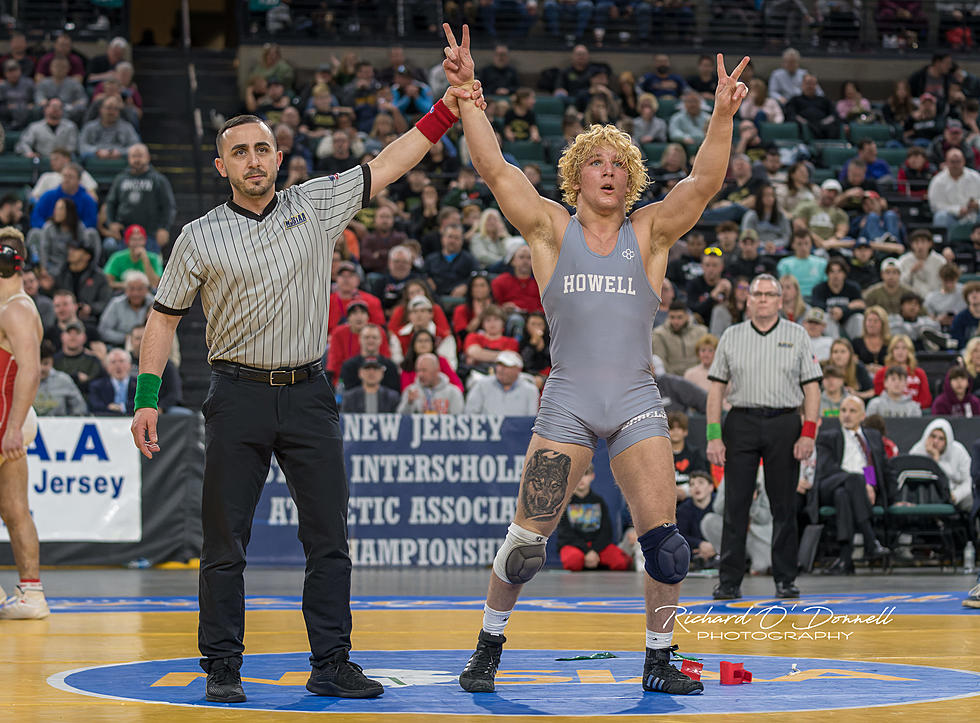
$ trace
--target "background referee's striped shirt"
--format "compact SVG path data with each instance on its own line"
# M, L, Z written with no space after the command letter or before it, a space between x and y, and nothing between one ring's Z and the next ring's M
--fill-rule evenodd
M334 245L353 216L368 203L370 191L370 168L361 165L340 174L319 178L278 192L260 215L251 212L229 201L185 226L177 240L156 292L155 310L172 315L186 315L199 289L207 322L208 361L224 360L262 369L296 367L320 359L327 345L328 311Z
M808 335L802 326L781 318L768 332L759 332L749 320L731 326L722 333L708 376L710 380L731 384L727 399L733 407L755 407L788 408L801 406L804 398L802 387L804 383L822 380L822 370L813 353Z

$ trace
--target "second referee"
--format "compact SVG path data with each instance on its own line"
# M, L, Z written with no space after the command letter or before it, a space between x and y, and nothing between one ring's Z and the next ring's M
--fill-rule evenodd
M751 506L761 457L773 521L772 566L777 598L800 597L795 582L798 568L797 555L796 491L799 475L799 463L813 452L819 406L821 369L812 352L809 338L802 326L779 317L782 289L778 279L766 273L753 278L747 303L749 320L730 326L722 335L708 376L711 383L707 403L707 452L710 463L725 466L725 507L718 586L714 590L714 599L733 599L741 597L740 584L745 571L745 547ZM721 429L722 402L729 383L728 400L732 406Z
M199 645L208 701L232 703L246 701L240 678L245 620L244 571L252 520L274 453L299 513L298 535L307 556L302 608L311 647L312 673L305 687L315 694L354 698L378 697L384 689L351 661L350 562L347 539L348 492L338 408L320 361L326 346L333 247L355 213L384 188L417 164L458 117L457 95L484 102L477 87L472 93L451 88L426 116L367 164L276 192L274 183L283 157L270 126L254 115L238 116L227 121L217 134L217 170L232 186L232 199L183 228L163 275L143 339L132 433L137 447L147 457L158 451L156 395L177 324L200 291L207 324L208 359L212 367L211 385L202 409L205 419L205 461L202 507L203 538L199 583Z

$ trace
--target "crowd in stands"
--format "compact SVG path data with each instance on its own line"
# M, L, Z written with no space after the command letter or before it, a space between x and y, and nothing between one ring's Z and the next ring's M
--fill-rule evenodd
M41 349L42 379L34 407L39 415L132 414L142 329L163 269L162 253L168 246L177 207L169 181L151 165L150 152L139 136L143 102L128 58L130 46L121 36L108 41L104 54L86 59L75 49L68 33L59 34L48 48L32 48L23 34L13 33L8 53L1 58L0 118L6 142L4 155L30 158L40 169L32 188L10 190L0 198L0 225L16 227L25 234L30 266L24 277L25 290L34 298L42 318L44 337ZM161 410L180 413L188 411L181 406L180 355L176 344L162 382ZM98 161L113 162L117 174L101 186L85 166Z

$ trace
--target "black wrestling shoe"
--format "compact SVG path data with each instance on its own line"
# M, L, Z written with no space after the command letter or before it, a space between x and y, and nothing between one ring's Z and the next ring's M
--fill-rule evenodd
M669 648L657 649L647 648L642 679L642 686L645 691L666 693L676 695L685 695L700 694L705 689L701 681L694 681L677 668L670 664L671 653L679 647L675 645Z
M242 662L239 658L223 658L211 662L206 681L206 700L210 702L227 703L238 703L247 701L244 693L239 672Z
M793 581L785 582L780 582L776 582L775 596L778 598L800 598L800 591Z
M360 666L348 660L346 651L336 655L321 666L313 668L311 675L306 684L306 689L316 695L347 698L370 698L382 695L385 690L380 683L365 676Z
M713 595L713 599L718 600L729 600L741 598L742 596L739 586L720 583L714 588Z
M465 691L473 693L482 692L491 692L495 690L494 680L500 660L503 645L507 639L501 634L492 634L481 630L476 649L459 677L459 684Z

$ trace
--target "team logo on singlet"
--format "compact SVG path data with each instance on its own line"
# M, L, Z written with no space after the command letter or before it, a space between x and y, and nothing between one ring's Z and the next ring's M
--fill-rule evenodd
M284 224L284 229L289 230L307 222L308 220L306 213L301 211L301 212L290 217Z
M625 259L631 260L635 257L635 253L632 249L628 248L622 251L622 255Z

